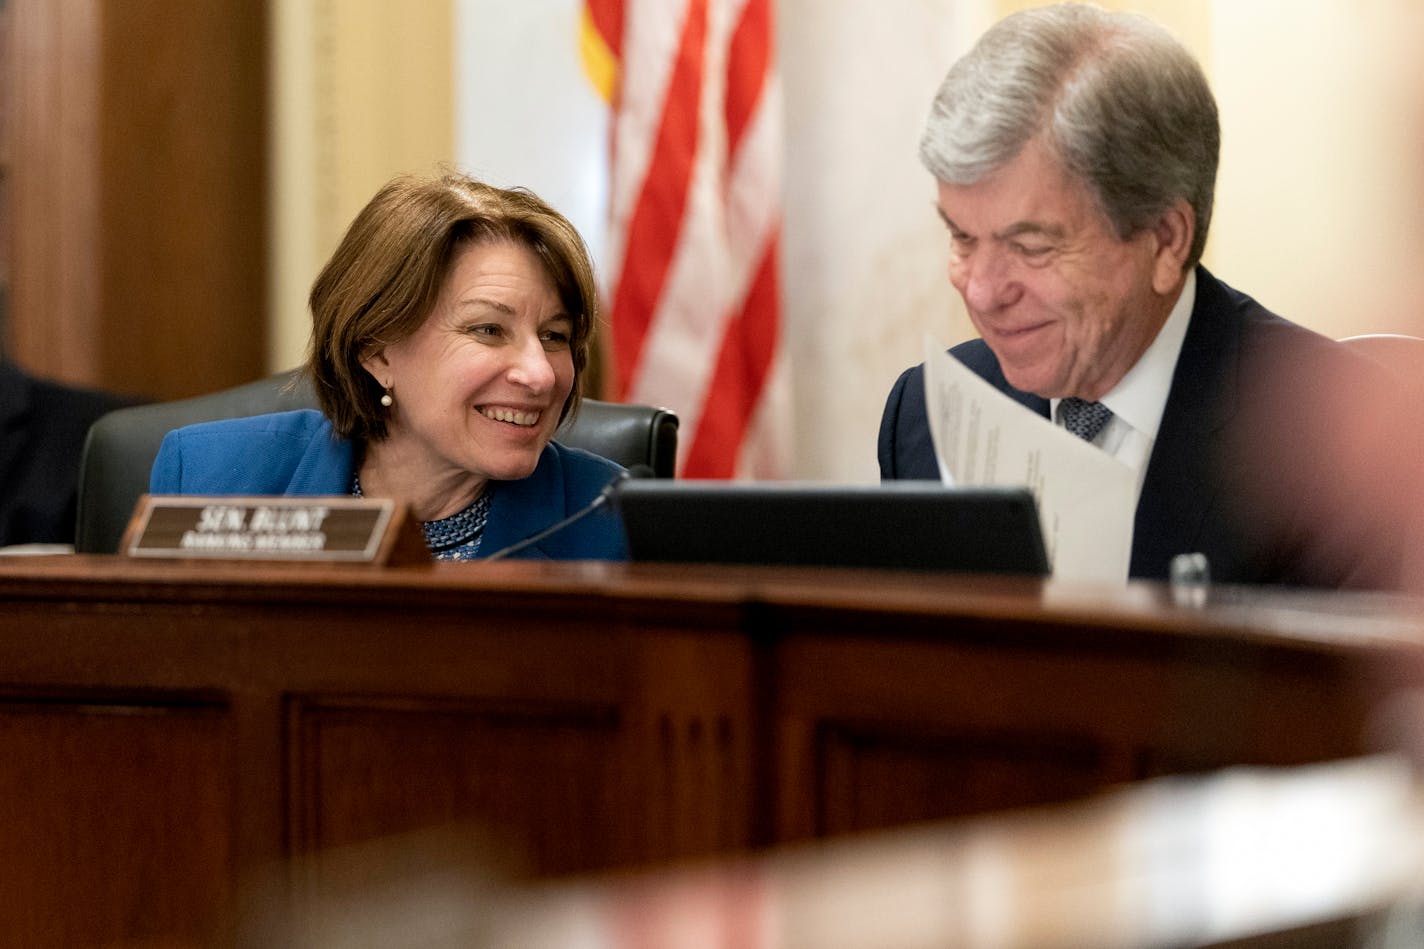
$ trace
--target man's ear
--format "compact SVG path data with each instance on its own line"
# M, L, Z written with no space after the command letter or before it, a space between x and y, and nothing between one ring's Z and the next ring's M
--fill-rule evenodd
M1195 235L1195 214L1190 204L1183 199L1179 199L1162 213L1152 229L1156 242L1153 275L1153 287L1156 292L1165 295L1173 291L1180 283Z
M383 388L390 388L393 380L390 379L390 368L384 347L371 347L360 358L361 365L375 380Z

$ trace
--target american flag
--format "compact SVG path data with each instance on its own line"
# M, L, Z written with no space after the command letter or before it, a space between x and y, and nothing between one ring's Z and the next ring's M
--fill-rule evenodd
M680 416L679 475L693 478L784 477L790 448L790 416L785 361L780 344L781 98L775 67L774 0L585 0L580 45L587 72L611 106L609 231L604 269L611 326L610 379L605 398L672 407Z

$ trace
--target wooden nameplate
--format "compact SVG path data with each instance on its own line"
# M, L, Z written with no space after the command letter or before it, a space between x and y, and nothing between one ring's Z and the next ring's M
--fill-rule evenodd
M410 518L404 505L387 499L341 496L205 497L142 494L120 544L119 553L133 557L180 559L260 560L367 563L386 566L432 562L419 525Z

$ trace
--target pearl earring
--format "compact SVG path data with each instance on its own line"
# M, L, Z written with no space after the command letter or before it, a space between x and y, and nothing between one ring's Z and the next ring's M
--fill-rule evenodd
M389 389L380 397L381 405L388 408L392 406L394 401Z

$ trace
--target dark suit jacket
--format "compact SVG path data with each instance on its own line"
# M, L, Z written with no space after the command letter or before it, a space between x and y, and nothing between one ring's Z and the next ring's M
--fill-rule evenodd
M1198 267L1196 298L1136 510L1130 570L1131 577L1165 579L1173 556L1186 552L1206 553L1215 582L1390 588L1398 586L1402 540L1387 514L1368 503L1330 455L1338 449L1320 441L1316 418L1334 413L1333 394L1376 392L1392 383L1373 365L1335 342L1282 319ZM878 454L882 479L939 479L925 408L923 365L903 372L888 397L879 434ZM1047 417L1049 401L1009 386L990 348L980 339L953 347L951 353L1006 395Z
M135 403L131 400L92 390L79 389L31 378L11 363L0 360L0 546L33 543L74 543L78 470L84 441L92 421L111 410Z

